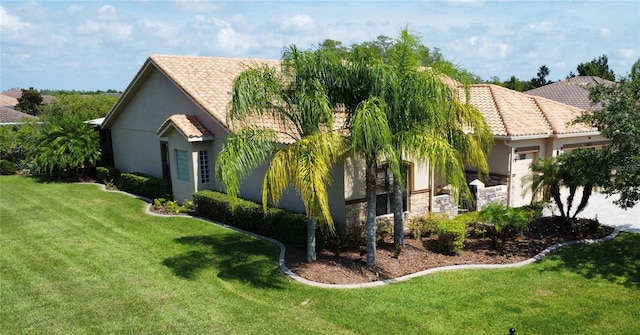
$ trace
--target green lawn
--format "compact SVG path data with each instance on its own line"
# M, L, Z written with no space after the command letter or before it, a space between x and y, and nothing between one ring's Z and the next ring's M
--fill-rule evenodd
M542 262L522 268L506 270L482 270L439 273L396 284L367 289L345 290L311 288L293 281L282 275L276 263L278 250L275 246L196 219L184 218L162 218L145 215L143 201L121 194L104 192L98 186L47 182L25 177L1 176L0 184L0 334L405 334L506 334L514 326L519 334L640 334L640 235L623 234L613 242L564 249Z

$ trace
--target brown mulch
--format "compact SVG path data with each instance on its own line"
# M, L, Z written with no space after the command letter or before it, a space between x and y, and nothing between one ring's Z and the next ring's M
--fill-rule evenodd
M366 251L363 247L337 251L325 250L317 252L317 260L307 264L305 250L288 248L285 256L287 267L298 275L312 281L330 284L354 284L394 278L437 267L466 264L499 264L516 263L531 258L547 248L558 243L586 238L591 239L605 237L613 232L613 228L601 226L583 233L576 229L559 223L557 218L544 218L532 226L520 236L515 236L508 240L501 249L492 248L491 238L475 235L471 228L463 249L458 255L448 255L437 252L437 236L422 237L419 241L406 235L404 248L398 253L394 246L392 237L388 237L377 244L375 272L366 268ZM588 222L580 222L581 226L586 226Z

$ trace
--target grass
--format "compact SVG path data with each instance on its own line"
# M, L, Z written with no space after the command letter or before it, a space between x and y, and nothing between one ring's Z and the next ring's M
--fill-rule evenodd
M612 242L564 249L541 262L518 269L464 271L434 274L405 282L371 289L341 290L312 288L292 281L281 274L276 263L278 249L270 244L196 219L152 217L144 213L144 202L122 194L105 192L94 185L66 184L16 176L1 176L0 181L0 334L315 334L506 334L514 326L519 334L640 334L640 234L623 234Z

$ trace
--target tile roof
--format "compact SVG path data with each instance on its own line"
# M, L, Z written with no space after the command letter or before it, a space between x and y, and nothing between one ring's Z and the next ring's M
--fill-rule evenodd
M226 113L230 97L230 89L235 78L249 66L266 64L273 66L278 66L282 63L278 60L267 60L209 57L160 55L153 55L149 58L158 68L196 102L218 120L222 124L227 126Z
M213 137L212 133L203 125L195 115L175 114L167 119L157 131L157 133L161 136L172 126L177 130L189 141L197 141L201 140L212 139Z
M11 109L13 108L9 108L2 106L0 108L0 124L13 124L22 122L27 121L36 121L39 119L35 116L34 116Z
M15 105L18 103L17 98L14 97L9 95L4 94L0 94L0 106L9 108L14 109Z
M591 132L595 133L596 129L582 124L571 125L570 122L585 111L581 109L544 98L529 95L491 84L470 85L470 103L482 113L495 136L539 136ZM464 100L464 90L460 88L459 93L461 99Z
M125 92L124 99L129 94L133 94L139 78L143 77L149 63L163 73L215 119L228 129L232 129L249 124L278 130L280 142L290 143L296 140L297 133L290 124L275 118L267 113L258 119L248 121L243 124L232 125L227 122L227 110L230 99L230 89L235 78L244 70L251 66L259 65L280 66L281 60L247 59L188 56L152 55ZM571 121L585 110L548 99L518 92L491 84L470 85L470 103L480 110L485 117L495 136L546 136L590 132L596 132L595 128L579 125L569 125ZM343 129L345 120L343 113L337 110L334 129ZM193 129L181 128L180 123L185 119L172 121L181 132L188 136ZM120 101L107 118L106 124L119 107ZM460 99L465 100L464 90L459 89ZM457 85L457 81L444 81L449 85Z
M593 106L589 98L589 91L587 87L602 84L608 86L614 84L614 82L594 76L579 76L569 78L566 80L553 83L524 92L531 95L543 97L577 107L586 110L596 110L602 107L600 104Z

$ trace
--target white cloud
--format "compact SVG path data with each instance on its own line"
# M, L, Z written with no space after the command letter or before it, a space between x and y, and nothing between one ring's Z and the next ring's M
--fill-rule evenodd
M0 28L4 31L18 32L18 31L31 28L32 24L27 22L23 22L18 16L12 15L7 12L3 6L0 6Z
M111 20L115 18L116 16L116 9L114 6L108 5L102 5L98 10L98 17L103 20Z
M282 22L280 26L281 30L285 32L298 33L302 31L310 31L315 29L316 27L314 20L308 15L304 14L298 14L294 16L286 19Z
M256 37L251 35L237 32L230 24L223 20L218 19L214 19L214 23L218 30L215 34L215 42L216 40L215 48L225 53L231 54L246 53L249 49L257 48L259 44Z
M87 20L75 29L77 33L83 35L100 35L106 39L117 40L125 40L129 38L132 34L133 30L132 25L123 23L115 23L111 22L107 23L102 22L98 22L91 20Z
M622 57L629 59L634 59L638 57L638 49L624 48L623 49L619 49L618 52Z
M610 37L611 35L611 31L607 28L601 28L600 31L600 36L603 37Z
M529 30L536 32L544 33L548 33L552 31L554 26L551 22L545 21L535 24L529 24L528 26Z

